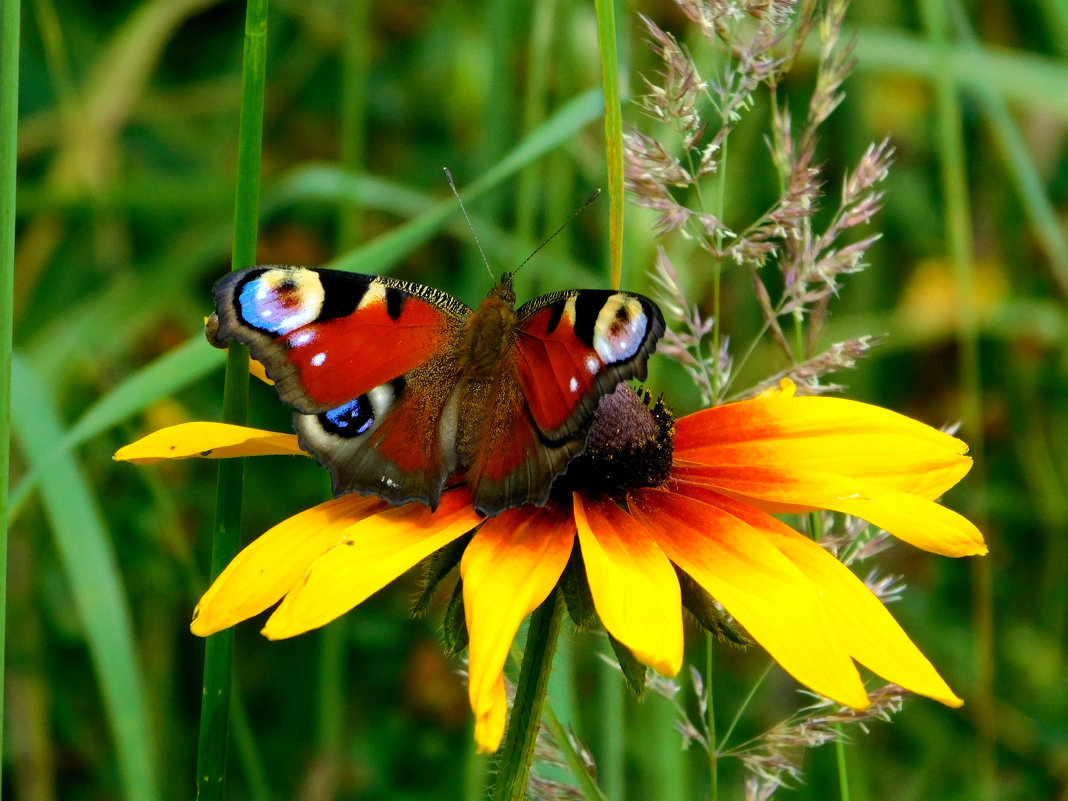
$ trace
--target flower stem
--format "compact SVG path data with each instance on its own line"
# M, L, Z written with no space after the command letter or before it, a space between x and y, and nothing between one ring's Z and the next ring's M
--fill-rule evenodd
M494 801L522 801L526 795L527 784L554 654L562 620L562 605L559 601L558 594L555 590L533 613L531 617L514 701L511 712L493 796Z
M246 9L239 136L232 266L237 269L255 264L258 229L259 181L265 77L267 14L267 0L249 0ZM233 628L208 637L205 648L205 664L197 763L198 801L211 801L222 798L226 765L227 736L233 660ZM211 576L216 577L238 552L243 478L243 459L220 460L211 565ZM247 417L249 356L246 348L234 346L228 349L223 402L223 421L242 425Z
M6 618L7 535L9 520L8 491L10 459L11 379L13 336L13 308L17 135L20 0L4 1L0 26L0 140L0 753L3 753L3 689Z

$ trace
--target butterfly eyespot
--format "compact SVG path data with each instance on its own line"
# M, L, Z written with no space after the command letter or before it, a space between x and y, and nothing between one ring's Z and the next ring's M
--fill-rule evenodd
M324 292L321 281L314 271L302 270L297 273L291 270L274 269L252 274L241 286L235 300L242 320L252 327L275 334L284 335L315 321L319 316L323 304Z
M338 436L346 438L355 437L367 432L374 423L374 415L372 405L367 395L363 395L353 400L319 415L320 422L325 430Z

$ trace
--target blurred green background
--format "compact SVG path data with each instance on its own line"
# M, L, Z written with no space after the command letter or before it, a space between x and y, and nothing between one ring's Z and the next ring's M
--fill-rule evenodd
M186 627L207 579L217 467L208 461L137 467L110 460L117 447L165 424L219 417L223 357L202 340L212 283L229 268L244 5L204 0L23 3L15 315L14 442L3 791L7 798L74 801L192 797L204 645ZM843 103L825 127L819 153L831 194L870 143L889 135L897 151L866 272L846 278L823 341L887 332L888 336L856 370L833 377L854 396L938 425L964 420L979 465L947 501L979 522L992 547L986 560L947 560L898 544L878 562L909 585L894 614L967 703L961 711L910 698L892 725L876 724L847 750L852 799L1068 799L1068 529L1068 314L1068 4L1062 1L948 3L950 42L943 52L930 37L917 4L855 0L846 19L858 61ZM433 284L475 305L491 284L442 176L451 167L495 272L512 269L606 178L593 2L278 0L270 4L259 261L339 266ZM491 763L474 755L464 683L438 646L440 607L425 621L407 615L418 577L411 574L322 631L277 644L262 640L254 622L238 626L229 799L481 799ZM707 798L707 763L697 748L682 752L671 706L654 695L638 703L598 656L608 651L603 634L584 631L562 644L549 703L591 749L612 801ZM520 273L520 300L545 291L608 284L607 202L583 213ZM329 479L308 459L260 459L246 465L245 540L328 495ZM729 153L727 221L752 218L775 198L766 145L768 98L759 95ZM670 1L617 3L624 93L642 92L640 76L655 70L637 14L646 14L700 51L700 42ZM938 78L958 84L968 192L946 195L940 175L948 144L939 131ZM762 651L716 651L716 705L724 728L768 661ZM739 726L742 740L768 727L802 703L794 682L775 667ZM648 213L629 207L624 256L624 287L648 292L656 244ZM724 328L742 343L760 325L747 274L727 272ZM805 784L776 796L809 800L838 796L833 748L808 753ZM970 287L954 271L945 218L962 203L975 263ZM698 396L663 359L655 360L649 384L686 413ZM259 384L252 387L251 424L288 432L290 412ZM815 53L806 51L779 96L802 106L810 93ZM748 366L740 388L784 368L770 347ZM721 797L744 798L741 766L728 759L721 768ZM704 665L703 640L691 630L692 659ZM624 125L641 123L633 103L624 103Z

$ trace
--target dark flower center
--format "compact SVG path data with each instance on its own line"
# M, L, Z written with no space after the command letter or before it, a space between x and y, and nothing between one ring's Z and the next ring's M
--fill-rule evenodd
M669 477L673 452L674 416L664 403L662 396L652 403L650 394L644 390L637 392L624 382L613 393L602 398L583 453L571 461L565 473L557 478L553 488L569 491L580 490L601 492L620 500L632 489L662 485Z

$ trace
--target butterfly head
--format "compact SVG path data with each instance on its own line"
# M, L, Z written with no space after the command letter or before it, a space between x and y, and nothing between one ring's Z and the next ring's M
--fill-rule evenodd
M510 307L515 307L516 296L513 287L513 272L506 272L502 274L500 282L493 287L488 294L488 298L494 298L504 302Z

